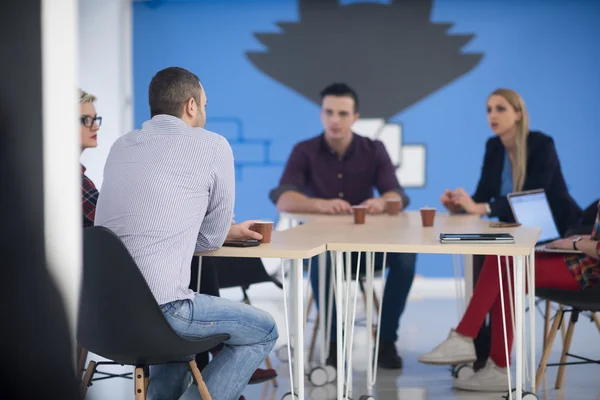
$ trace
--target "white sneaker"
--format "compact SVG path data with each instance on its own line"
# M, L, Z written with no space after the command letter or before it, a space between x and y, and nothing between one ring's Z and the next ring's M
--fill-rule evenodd
M449 337L432 351L419 357L418 361L425 364L444 365L449 365L466 364L474 362L476 359L476 353L473 339L461 335L452 330L450 331Z
M508 389L508 369L499 367L490 359L488 359L486 366L467 379L455 379L453 383L454 388L468 391L491 392L506 392Z

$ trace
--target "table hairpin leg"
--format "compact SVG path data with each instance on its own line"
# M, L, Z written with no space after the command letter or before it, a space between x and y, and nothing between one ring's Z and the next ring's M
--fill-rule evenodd
M343 400L344 382L344 352L342 340L343 336L343 302L344 302L342 277L343 273L343 254L339 251L334 252L335 258L335 276L336 298L336 316L337 322L336 326L337 362L337 400Z
M288 323L286 283L283 278L284 272L284 268L282 263L282 282L284 294L284 313L288 340L287 351L290 362L289 366L290 370L290 383L291 391L282 397L286 400L304 399L304 329L302 329L304 325L303 298L303 259L294 259L292 262L291 283L292 309L291 311L293 324ZM297 327L293 334L290 330L290 325ZM295 349L293 358L291 348L292 338L293 336L293 348Z
M377 370L379 351L382 311L383 309L383 295L382 295L377 316L377 328L375 336L375 347L373 351L371 342L372 334L373 304L374 281L375 265L375 254L371 253L368 257L367 270L367 313L368 341L367 349L368 353L367 376L367 395L363 398L372 398L373 392L373 388L377 379ZM386 280L385 271L387 253L383 253L381 294L385 291Z

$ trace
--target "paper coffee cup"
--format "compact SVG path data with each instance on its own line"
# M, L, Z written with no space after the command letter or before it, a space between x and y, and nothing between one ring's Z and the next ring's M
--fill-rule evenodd
M434 225L434 221L436 213L436 208L425 207L420 209L420 211L422 222L423 227L431 227Z
M274 224L272 221L256 221L249 229L256 232L263 236L261 243L270 243Z
M386 212L390 215L397 215L400 213L402 204L400 198L389 198L391 199L386 199Z
M354 223L357 224L365 224L367 208L366 206L353 206L352 209L353 209L354 217Z

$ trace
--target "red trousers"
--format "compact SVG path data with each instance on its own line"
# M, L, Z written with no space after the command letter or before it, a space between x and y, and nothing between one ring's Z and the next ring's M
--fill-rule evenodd
M504 343L504 330L502 318L502 309L498 271L498 261L497 256L487 256L475 287L472 298L461 321L456 330L460 334L472 338L476 337L487 315L491 310L491 324L492 328L491 337L490 357L499 367L507 367ZM565 263L563 255L542 253L535 256L535 288L550 288L570 290L581 290L581 286L575 279ZM512 350L513 336L512 312L510 308L509 291L505 258L500 257L503 265L502 274L503 292L509 355ZM512 271L512 258L509 258L510 268L510 283L514 286ZM514 301L514 289L511 285L510 290Z

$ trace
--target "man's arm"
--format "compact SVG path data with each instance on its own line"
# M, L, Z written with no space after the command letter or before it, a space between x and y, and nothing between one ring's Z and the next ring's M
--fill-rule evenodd
M379 141L375 141L376 162L377 164L375 180L375 185L382 198L396 198L400 197L402 204L402 208L408 207L410 200L401 185L397 179L396 170L383 143Z
M296 145L293 149L287 162L278 187L274 189L270 192L270 198L276 206L278 210L283 212L312 213L327 212L323 210L324 200L309 197L303 194L307 184L310 172L310 167L308 157L300 145Z
M319 211L318 203L319 199L309 197L295 190L288 190L280 195L276 203L276 206L279 211L285 212L308 213L318 213Z
M228 142L223 137L222 140L218 145L215 152L211 174L212 186L210 190L209 201L206 214L200 228L197 240L196 251L208 251L220 248L225 240L232 225L232 220L235 197L235 182L234 163L232 151Z
M297 213L330 213L334 214L351 212L351 206L347 201L340 199L334 199L328 200L309 197L302 193L305 189L309 178L310 168L308 157L305 151L300 148L300 145L296 145L293 150L289 158L278 187L272 190L270 194L271 199L279 211Z
M279 186L271 191L269 196L279 211L290 212L315 212L315 201L302 193L306 186L308 180L309 166L307 156L300 147L302 145L296 144L292 150L279 183Z

